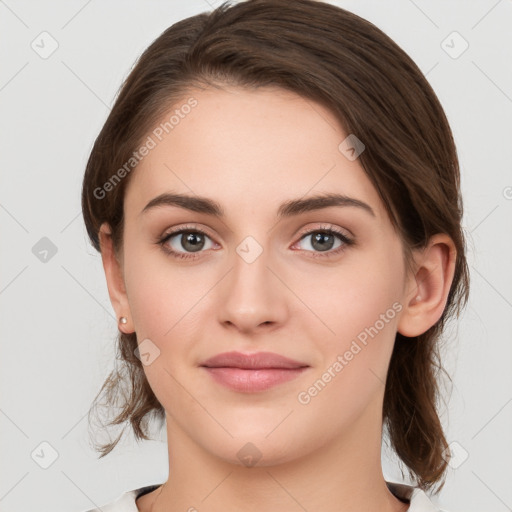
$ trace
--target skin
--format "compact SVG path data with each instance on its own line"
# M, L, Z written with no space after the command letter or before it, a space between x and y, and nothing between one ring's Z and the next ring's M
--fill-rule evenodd
M290 92L270 87L253 90L228 87L190 91L199 104L144 158L130 178L124 201L125 237L121 255L114 257L107 223L100 228L102 258L111 302L117 315L128 320L119 330L137 333L138 343L148 338L161 352L144 370L151 387L166 412L170 479L161 487L137 500L139 511L209 511L244 510L403 511L409 508L387 489L381 467L382 408L385 380L396 332L412 337L424 332L441 318L454 274L455 247L448 235L436 234L425 249L415 251L416 272L406 274L400 241L376 192L357 159L351 162L337 148L347 135L329 110ZM275 352L310 365L300 376L261 393L240 393L219 385L198 365L207 358L230 349L248 353L263 351ZM308 404L298 402L298 393L311 387L367 326L371 326L398 301L402 308ZM361 200L373 207L375 217L355 207L330 207L277 221L276 210L283 201L336 191ZM159 207L140 214L147 202L165 191L210 197L221 204L227 215L222 219L172 206ZM173 228L188 225L208 231L204 248L198 253L180 243L181 235L174 236L171 248L197 258L188 261L171 257L155 241ZM313 235L301 235L328 224L357 241L332 258L324 256L344 243L335 239L333 247L324 253L313 246ZM264 251L249 265L235 250L246 236L252 236ZM254 467L244 465L236 453L250 441L262 456Z

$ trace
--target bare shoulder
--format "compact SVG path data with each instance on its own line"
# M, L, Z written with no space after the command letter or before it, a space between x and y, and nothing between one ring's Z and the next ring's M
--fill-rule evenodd
M159 487L150 492L143 495L136 499L135 503L137 508L139 512L150 512L153 506L153 504L156 498L161 491L163 486L159 486Z

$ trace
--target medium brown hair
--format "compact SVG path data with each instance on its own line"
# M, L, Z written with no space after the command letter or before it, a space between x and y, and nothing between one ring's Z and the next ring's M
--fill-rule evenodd
M358 160L378 193L393 225L401 239L407 268L412 268L411 250L427 246L430 236L444 232L452 238L457 251L454 276L442 318L422 335L410 339L397 332L387 377L383 407L383 422L392 447L419 486L425 490L436 484L442 489L449 454L438 412L440 371L445 373L440 360L440 342L446 321L466 305L469 293L469 276L464 235L461 225L463 211L457 153L449 123L435 93L418 67L397 44L373 24L342 8L316 0L248 0L233 5L226 1L212 12L199 14L176 23L162 33L143 53L122 86L111 112L93 146L83 179L82 206L86 228L93 246L100 252L98 233L103 221L110 225L116 254L121 253L123 240L123 198L130 174L125 175L100 199L98 191L130 158L156 123L194 87L233 85L243 87L277 86L319 103L328 108L337 118L347 134L354 134L366 145ZM146 429L148 417L165 418L165 412L148 383L141 362L134 354L137 344L136 334L119 333L117 341L117 359L121 364L112 371L96 397L89 413L100 405L100 397L110 413L115 405L121 410L107 426L131 424L136 439L149 439ZM101 457L109 453L121 438L124 429L115 441L100 445Z

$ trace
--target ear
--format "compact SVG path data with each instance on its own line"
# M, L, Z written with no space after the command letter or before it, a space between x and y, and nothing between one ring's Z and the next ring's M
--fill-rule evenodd
M134 332L132 316L131 317L123 276L122 265L118 260L115 254L111 234L111 230L109 224L105 222L101 226L99 232L99 237L102 260L106 278L109 296L117 318L119 330L127 334ZM127 323L121 324L119 319L124 316L127 320Z
M446 234L437 234L432 236L426 248L416 251L414 255L416 269L413 275L408 276L406 287L405 306L398 323L397 328L398 332L407 337L413 337L424 333L440 319L445 308L448 296L454 275L456 258L456 248L451 238Z

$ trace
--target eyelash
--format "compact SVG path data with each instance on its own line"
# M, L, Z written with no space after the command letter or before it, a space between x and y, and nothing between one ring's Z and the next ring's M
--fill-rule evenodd
M336 256L346 249L346 248L355 244L354 240L349 238L343 233L334 228L330 225L324 226L302 233L298 241L299 241L308 236L316 233L320 233L337 236L343 244L335 250L320 252L305 251L313 253L308 257L316 258L320 257L325 258ZM187 253L178 252L171 249L165 244L174 236L185 233L197 233L205 236L211 239L211 237L204 231L193 226L188 226L188 225L167 233L155 243L161 246L163 251L167 254L178 259L187 259L192 260L197 259L198 256ZM205 251L197 251L199 253Z

